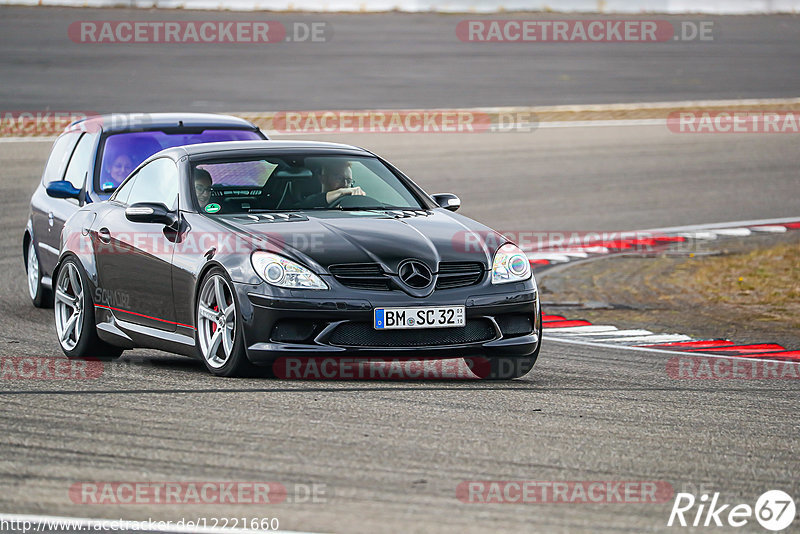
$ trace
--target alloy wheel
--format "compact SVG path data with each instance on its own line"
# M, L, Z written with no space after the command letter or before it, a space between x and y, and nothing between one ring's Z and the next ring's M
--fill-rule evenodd
M56 326L59 342L65 350L70 351L74 349L79 342L83 327L85 311L84 307L83 290L80 274L75 264L67 261L59 273L55 296L55 312Z
M232 290L228 282L223 276L215 274L206 279L201 289L197 307L198 338L202 355L210 367L218 369L224 366L229 360L233 352L236 332L236 309Z
M27 276L29 292L31 299L35 300L39 291L39 265L34 243L32 240L28 247L27 270Z

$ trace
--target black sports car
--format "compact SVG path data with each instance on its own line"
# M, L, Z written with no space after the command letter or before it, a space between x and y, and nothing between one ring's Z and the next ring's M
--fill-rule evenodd
M536 283L525 253L490 228L454 213L461 203L454 194L429 195L389 163L362 148L326 143L266 141L241 141L177 147L161 151L143 162L119 187L108 201L88 204L68 220L62 233L60 255L55 271L55 319L60 345L68 357L117 357L125 348L148 347L202 358L211 373L223 376L243 375L255 365L270 367L279 357L318 356L379 358L400 355L422 358L482 357L489 364L483 378L521 377L532 368L540 348L541 314Z

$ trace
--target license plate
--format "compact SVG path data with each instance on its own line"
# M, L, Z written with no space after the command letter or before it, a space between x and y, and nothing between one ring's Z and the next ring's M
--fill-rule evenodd
M374 329L385 329L443 328L452 327L465 327L465 306L448 306L443 307L397 308L375 308L374 313Z

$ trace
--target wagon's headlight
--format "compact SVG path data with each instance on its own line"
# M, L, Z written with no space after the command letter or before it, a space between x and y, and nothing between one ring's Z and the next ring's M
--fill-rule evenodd
M257 274L269 284L279 287L294 289L305 289L322 290L329 288L322 279L308 269L288 259L281 256L261 251L255 251L252 256L252 264Z
M492 284L500 284L528 280L531 276L531 270L529 261L524 252L515 245L511 244L506 244L499 248L495 255L492 270Z

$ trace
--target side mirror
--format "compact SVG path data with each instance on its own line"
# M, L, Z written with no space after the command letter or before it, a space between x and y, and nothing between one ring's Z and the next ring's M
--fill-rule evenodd
M69 181L63 180L53 181L48 184L46 188L46 194L53 198L69 199L70 198L79 199L81 190L75 188Z
M162 224L166 226L172 226L176 223L178 219L176 214L168 210L165 205L158 203L137 203L128 207L125 211L126 218L131 222L142 223L147 223Z
M447 193L442 193L438 194L434 194L432 197L439 207L455 212L461 207L461 201L459 197L453 194Z

